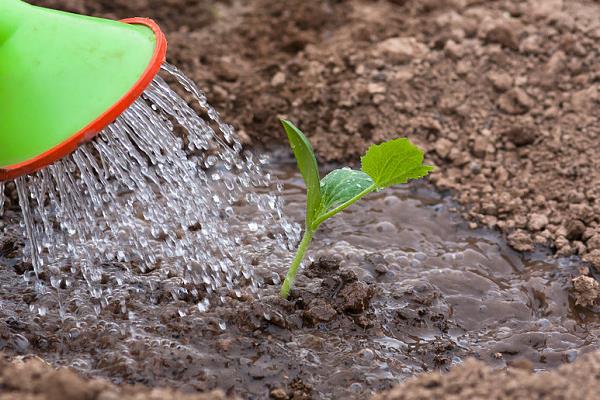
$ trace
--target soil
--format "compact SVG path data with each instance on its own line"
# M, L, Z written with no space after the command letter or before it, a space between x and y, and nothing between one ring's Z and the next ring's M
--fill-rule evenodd
M229 1L225 2L173 0L154 7L149 0L126 1L35 0L39 3L78 12L113 17L140 15L156 18L169 34L171 62L182 68L206 90L212 102L247 142L267 144L284 141L276 118L286 115L308 134L322 160L357 159L369 144L404 134L428 150L429 157L441 168L431 179L440 188L453 188L468 220L504 231L515 250L530 251L537 245L550 245L560 255L578 254L600 268L600 194L596 176L599 166L597 158L600 118L594 111L600 103L600 71L598 66L600 30L600 2L585 0L480 1L476 0L389 0L385 1L335 0L287 3L275 0Z
M273 268L256 259L256 270L264 281L261 298L223 291L224 302L200 313L193 294L196 288L175 278L163 280L152 293L132 289L124 301L128 313L110 307L96 317L84 314L80 318L61 318L51 311L44 318L33 314L28 307L36 301L35 292L21 277L31 266L21 261L19 236L4 236L0 275L0 349L10 356L35 355L54 366L69 366L89 379L106 378L117 384L141 384L154 387L171 387L190 393L221 389L226 394L247 399L277 398L286 399L365 399L423 371L446 371L471 356L499 369L524 360L537 370L550 369L576 360L582 355L597 350L600 321L595 303L575 303L591 297L568 292L572 279L580 274L577 263L569 259L547 260L547 253L525 258L509 248L499 235L488 229L472 231L454 211L457 205L422 182L373 195L322 226L308 254L312 260L300 275L288 302L276 296L286 267ZM298 222L303 218L304 188L293 162L282 163L275 158L269 163L284 185L285 213ZM62 297L71 297L69 287L62 289ZM18 218L11 209L7 223Z
M162 400L166 399L179 400L235 400L220 391L204 394L184 394L172 389L151 389L140 385L136 386L116 386L105 380L97 379L83 379L71 370L64 368L58 370L36 357L22 357L12 360L0 355L0 400L7 400L136 400Z
M584 357L574 364L562 367L555 371L539 374L532 373L530 366L525 363L515 365L506 370L495 370L478 361L470 359L460 366L454 368L447 374L433 373L420 375L388 392L374 396L371 400L413 400L446 399L451 400L474 399L502 400L507 399L530 399L541 398L549 400L576 399L594 399L600 389L600 356L596 354ZM29 400L134 400L138 399L161 400L165 399L182 400L235 400L218 391L208 394L184 394L173 390L159 389L148 389L142 386L115 386L101 379L86 380L67 369L56 370L38 358L28 357L17 360L10 361L0 358L0 383L2 387L1 400L12 400L16 399ZM270 399L281 400L290 398L284 390L271 390Z
M421 375L406 382L388 393L376 396L371 400L416 400L443 399L451 400L474 399L499 400L510 399L521 400L538 399L551 400L574 399L595 399L600 389L600 354L594 354L572 365L562 367L552 372L541 374L533 373L527 364L521 364L504 371L494 370L480 362L469 360L459 367L453 369L450 373L445 375L437 373Z
M221 1L193 0L34 0L35 4L112 18L152 16L165 28L170 44L169 59L205 89L212 104L235 126L246 145L273 147L285 143L276 119L288 116L308 134L322 161L355 161L370 143L405 134L428 151L428 158L440 168L430 179L441 190L449 189L474 229L482 226L501 230L515 250L526 252L549 246L558 257L577 255L600 269L600 191L597 186L599 117L595 111L600 102L599 66L600 2L588 0L479 1L475 0L306 0L292 3L275 0ZM416 193L396 192L402 203L383 197L322 230L327 245L315 252L315 264L304 273L290 303L276 299L277 278L266 274L267 286L263 300L229 300L223 307L201 315L195 314L192 299L173 297L167 282L152 295L162 300L159 307L143 308L148 298L132 292L131 305L140 310L140 323L127 325L135 335L119 330L127 317L109 313L81 325L28 317L27 301L34 295L18 277L27 266L3 259L12 269L2 269L3 309L0 324L0 346L7 354L34 353L56 366L69 365L88 377L107 377L114 382L176 387L187 392L220 389L249 398L365 398L419 372L448 368L472 355L498 368L525 358L537 370L556 367L596 348L598 328L596 270L579 270L579 261L565 258L549 263L538 253L525 258L507 248L488 230L471 232L459 222L439 228L453 206L450 200L413 187ZM521 371L495 372L469 362L446 377L419 376L390 397L458 392L457 381L489 398L503 381L509 389L516 378L529 393L546 393L547 381L564 383L562 390L584 385L582 370L594 379L598 361L591 358L580 367L540 376ZM17 253L19 241L3 242L4 258ZM394 220L381 220L381 209L395 203ZM374 226L361 232L367 221Z
M576 399L594 399L600 389L600 358L598 354L585 357L574 364L562 367L555 371L539 374L534 374L526 363L517 364L506 370L494 370L480 362L470 359L460 366L454 368L447 374L433 373L420 375L388 392L374 396L371 400L413 400L446 399L451 400L474 399L502 400L507 399L532 399L541 398L549 400ZM166 399L181 400L235 400L218 392L207 394L184 394L173 390L157 389L150 390L142 386L115 386L101 379L85 380L68 369L55 370L40 359L30 357L10 362L4 359L0 360L0 383L2 387L1 400L21 399L26 400L135 400L139 399L160 400ZM284 390L271 390L270 399L281 400L290 398Z

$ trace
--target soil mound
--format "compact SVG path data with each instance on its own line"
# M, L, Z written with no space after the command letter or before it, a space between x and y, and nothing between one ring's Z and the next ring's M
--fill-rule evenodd
M420 375L386 393L374 396L371 400L420 400L439 399L452 400L475 399L498 400L504 399L519 400L541 399L548 400L577 399L581 400L596 399L600 388L600 354L595 354L585 357L573 364L564 366L554 371L538 374L532 372L525 364L509 368L508 370L494 370L475 360L469 360L459 367L455 367L447 374L433 373Z
M228 397L221 390L203 394L185 394L172 389L157 389L149 388L139 385L134 386L128 385L116 386L103 379L84 379L71 370L65 368L55 369L37 357L27 357L10 361L5 356L0 356L0 400L141 400L236 400L232 397Z

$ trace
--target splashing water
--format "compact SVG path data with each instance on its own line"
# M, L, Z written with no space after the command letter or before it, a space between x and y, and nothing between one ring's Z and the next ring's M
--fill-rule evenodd
M4 212L5 196L4 192L5 188L5 186L4 182L0 182L0 217L3 216Z
M83 145L70 156L36 173L15 180L23 218L23 227L29 241L25 249L26 258L34 267L23 276L36 288L37 300L31 308L41 314L57 309L61 315L98 314L104 307L115 306L123 313L127 312L124 299L129 290L151 290L164 279L176 279L170 294L175 298L193 298L200 310L205 310L212 298L222 299L228 291L240 296L244 289L256 294L262 280L253 272L257 260L268 266L281 264L299 237L300 228L284 219L280 199L274 194L265 194L264 188L273 185L270 176L262 172L261 163L250 152L244 152L231 126L225 124L194 84L174 67L165 64L162 69L192 96L207 120L203 119L158 76L139 99L92 141ZM259 220L245 221L240 213L246 206L260 209ZM0 198L0 214L4 203L3 194Z
M6 199L6 197L4 197L4 182L0 182L0 217L4 215L4 203Z

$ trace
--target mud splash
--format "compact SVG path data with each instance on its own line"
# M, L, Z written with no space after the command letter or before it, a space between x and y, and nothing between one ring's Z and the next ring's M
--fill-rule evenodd
M126 298L129 313L124 315L117 310L103 309L98 318L60 321L30 315L27 305L35 294L21 279L23 264L12 250L19 242L4 242L0 286L0 349L11 354L33 353L56 365L68 365L87 375L107 377L113 381L176 387L192 391L219 388L251 399L266 398L271 392L297 398L331 399L336 398L363 399L423 370L446 369L472 355L498 367L524 357L539 371L577 360L578 355L596 348L600 317L575 306L566 292L571 275L577 274L575 264L566 259L547 260L545 253L526 258L510 250L496 233L484 230L472 231L451 211L454 203L423 182L373 195L326 223L316 237L310 255L314 262L300 275L289 303L276 296L286 265L279 265L277 273L258 256L251 261L256 274L266 282L260 299L224 291L224 304L199 313L192 296L173 295L174 278L157 281L152 292L130 290ZM299 222L303 219L304 187L292 163L274 162L273 173L283 178L286 213Z

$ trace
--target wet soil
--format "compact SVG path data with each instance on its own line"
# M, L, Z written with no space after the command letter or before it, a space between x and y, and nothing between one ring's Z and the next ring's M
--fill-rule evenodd
M304 399L364 399L422 371L445 371L471 356L497 368L525 359L537 372L575 361L580 355L596 349L600 321L593 307L575 306L575 298L569 295L571 279L579 273L576 264L567 259L548 261L542 252L527 258L509 249L499 235L489 230L471 230L456 212L450 196L437 193L428 183L416 183L406 187L375 194L324 225L315 238L307 268L302 273L288 302L276 296L286 266L274 270L255 259L256 269L265 281L261 300L245 294L224 293L224 303L201 313L196 306L192 286L181 292L177 278L163 280L153 292L129 291L126 314L119 309L104 309L98 318L89 315L61 320L55 315L33 316L27 305L35 302L34 292L22 279L23 270L29 267L20 261L18 240L5 240L0 277L0 350L11 356L24 354L35 355L55 366L68 366L87 377L104 378L120 383L177 388L186 392L218 390L247 399L277 398ZM293 163L274 162L274 173L282 178L287 214L300 222L303 216L304 188Z
M10 355L35 353L55 365L69 365L86 376L98 376L121 382L175 387L191 391L219 388L250 398L362 398L423 370L444 370L472 355L497 368L526 358L536 371L559 366L597 347L598 299L593 270L572 281L581 272L579 259L563 258L576 255L600 268L600 222L597 168L599 82L600 3L584 0L475 1L471 0L339 0L288 2L273 0L225 1L153 0L36 0L31 3L113 18L148 16L159 20L170 40L169 59L194 78L247 144L272 146L284 142L276 117L288 116L309 135L322 160L356 159L368 144L402 133L424 147L439 170L430 180L440 189L447 189L471 224L469 228L448 210L459 207L427 186L416 185L372 199L323 227L311 252L316 263L303 274L289 304L276 299L277 280L266 267L262 269L266 284L263 300L231 294L221 308L198 314L190 297L172 292L174 282L166 282L150 295L131 291L129 315L104 310L101 320L56 320L30 317L27 305L36 299L19 277L27 267L14 260L19 250L18 240L3 241L2 296L0 347ZM301 221L301 186L297 178L287 177L290 213ZM507 248L499 236L479 226L501 230L514 250L529 251L549 248L561 258L550 262L540 251L526 257ZM441 384L442 391L453 391L449 384L479 367L469 363ZM481 375L483 398L489 398L490 383L501 376L487 371ZM545 378L508 374L537 382L537 393L544 393ZM426 375L404 389L416 394L426 382Z
M415 400L446 399L451 400L474 399L502 400L509 399L532 399L541 398L549 400L578 399L595 399L600 388L600 360L597 353L555 370L541 374L533 373L527 363L516 364L505 370L493 369L480 362L470 359L460 366L454 367L449 374L432 373L421 374L390 391L374 396L371 400ZM182 400L235 400L218 391L205 394L185 394L174 390L156 389L150 390L142 386L113 385L101 379L84 380L68 369L56 370L38 358L32 357L24 357L10 362L3 359L0 363L0 382L2 389L0 396L1 400L93 400L140 399L161 400L165 399ZM270 398L275 400L290 399L284 390L271 390Z
M309 134L322 160L356 159L370 143L405 134L428 150L429 157L442 168L431 179L441 188L453 188L468 220L504 231L514 249L529 251L536 245L549 245L560 255L578 254L595 266L600 266L600 199L597 156L600 119L594 111L600 103L600 72L597 61L600 50L600 2L585 0L496 0L492 1L462 0L312 0L289 3L275 0L229 1L207 1L171 0L157 5L148 0L37 0L33 3L115 18L139 15L157 18L169 35L171 61L181 67L208 92L210 101L235 125L246 142L270 144L284 140L276 118L287 115Z

